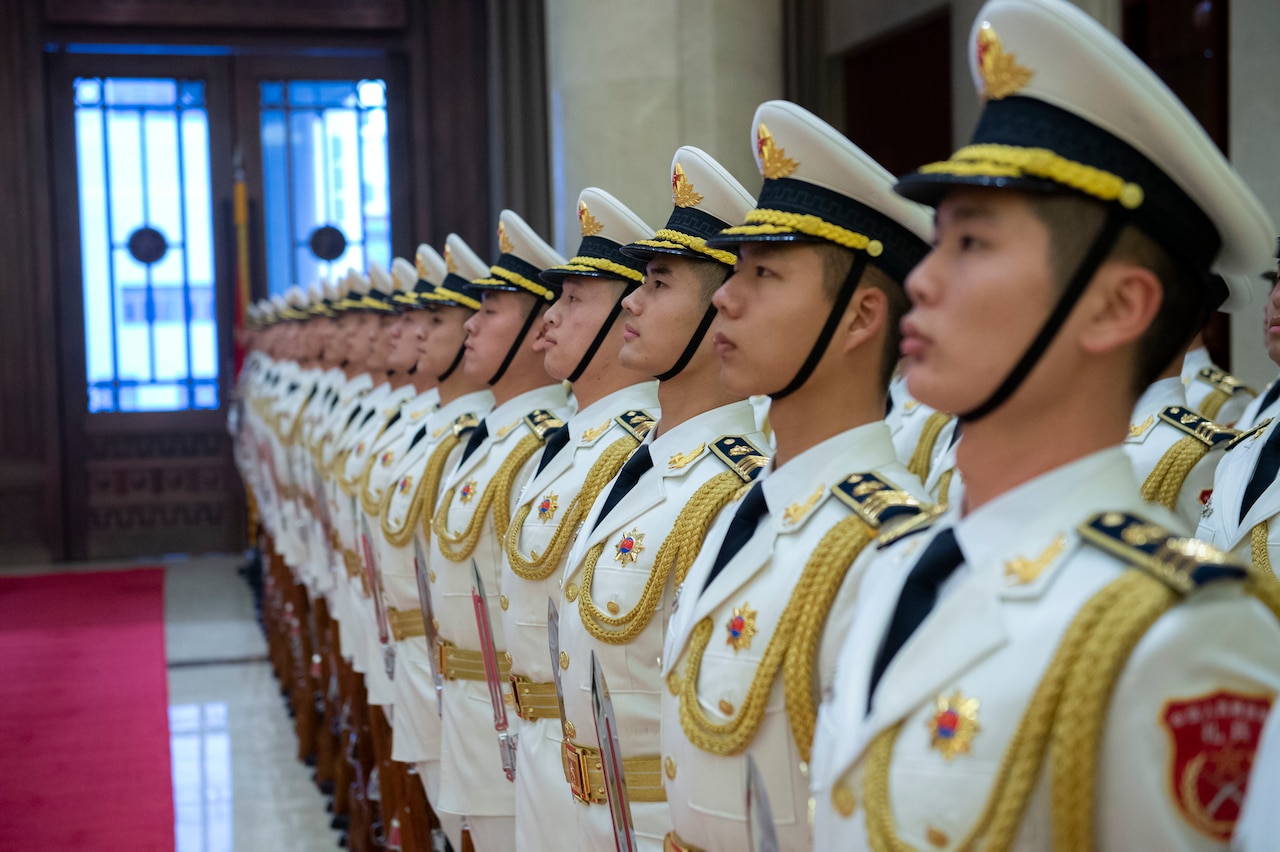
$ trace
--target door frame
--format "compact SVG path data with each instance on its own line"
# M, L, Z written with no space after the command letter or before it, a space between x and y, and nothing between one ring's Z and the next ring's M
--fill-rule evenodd
M135 55L53 52L47 55L48 111L53 162L72 165L53 172L54 244L64 248L54 256L55 306L59 354L58 375L63 455L63 502L66 557L85 559L89 543L89 524L71 520L86 517L89 510L86 438L125 433L156 433L224 428L233 387L234 245L231 212L233 186L232 157L233 122L229 62L224 55ZM116 412L89 414L88 408L78 174L74 99L69 96L76 76L152 77L180 77L204 80L208 116L215 304L219 358L218 409L168 412ZM243 501L243 495L235 494L232 499Z

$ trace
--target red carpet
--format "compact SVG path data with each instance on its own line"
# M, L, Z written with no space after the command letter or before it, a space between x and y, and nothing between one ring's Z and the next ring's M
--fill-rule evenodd
M174 850L174 815L170 762L164 634L163 570L144 569L128 571L0 578L0 850Z

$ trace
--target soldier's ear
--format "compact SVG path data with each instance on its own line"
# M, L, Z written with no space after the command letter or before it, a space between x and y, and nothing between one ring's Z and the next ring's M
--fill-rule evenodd
M846 354L880 339L880 333L888 320L889 302L887 295L882 289L872 286L859 286L854 292L845 311L840 333L837 337L838 344Z
M1130 261L1110 260L1103 264L1087 289L1078 312L1081 324L1078 340L1081 348L1089 354L1102 354L1135 342L1144 335L1158 313L1163 300L1163 285L1151 270Z

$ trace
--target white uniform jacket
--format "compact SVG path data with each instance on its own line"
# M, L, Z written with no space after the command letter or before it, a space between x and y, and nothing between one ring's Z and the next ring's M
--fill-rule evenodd
M1140 485L1156 471L1165 455L1182 440L1190 438L1203 440L1210 448L1186 475L1177 493L1175 512L1189 529L1194 529L1213 490L1214 471L1224 456L1224 450L1234 433L1202 419L1188 408L1181 382L1176 376L1156 381L1145 390L1135 407L1129 432L1124 441L1124 448L1132 463L1135 475Z
M1128 514L1177 528L1177 518L1143 502L1122 450L1115 446L1072 462L1003 494L962 518L952 510L923 531L862 557L870 559L838 666L833 696L820 710L811 779L815 803L815 837L817 850L869 849L866 821L887 816L895 836L918 849L954 849L974 830L988 800L1009 744L1072 619L1097 592L1137 567L1121 556L1085 540L1078 528L1089 519L1118 524L1108 542L1127 540ZM1097 849L1220 850L1239 810L1241 792L1263 720L1280 684L1280 628L1271 612L1247 594L1238 579L1226 579L1190 590L1144 632L1117 676L1098 743L1093 837ZM939 530L953 528L965 561L941 587L935 608L889 663L868 706L870 672L909 573ZM1052 849L1048 772L1042 769L1012 843L1015 850ZM871 755L890 748L881 776ZM868 813L866 796L889 802Z
M577 412L567 423L569 442L538 472L543 450L533 456L527 466L530 477L517 501L518 511L512 522L519 521L519 512L527 512L518 530L517 551L522 559L536 562L535 553L545 557L554 539L566 543L580 520L567 527L569 507L578 499L588 472L605 451L622 438L631 439L627 446L634 446L636 423L652 423L659 415L656 381L647 381L616 391ZM563 738L558 712L525 714L521 724L519 769L516 779L517 832L522 852L575 849L572 835L563 828L576 820L571 796L565 786L560 744ZM504 558L500 604L507 649L512 658L512 673L539 685L553 682L547 634L548 597L559 597L561 579L569 553L566 546L559 560L535 572L547 575L542 579L520 577L512 570L509 555ZM592 504L579 507L584 514Z
M607 485L593 506L572 549L564 573L560 609L561 672L567 722L576 744L598 749L591 699L591 651L598 655L612 699L623 757L658 757L661 746L659 729L662 682L660 659L674 588L674 576L666 577L657 593L652 615L628 644L611 644L596 639L582 623L580 591L586 557L598 544L602 546L589 592L595 618L625 618L634 612L654 569L654 560L689 498L713 476L731 470L712 450L712 445L722 436L737 436L762 452L766 437L757 431L751 403L744 401L712 409L657 435L660 424L645 439L655 464L604 518L598 518L611 487ZM659 849L671 823L665 801L639 801L633 793L630 803L640 848ZM609 808L598 804L577 804L579 849L608 849L614 842Z
M514 790L503 774L488 687L483 681L445 679L443 696L444 708L442 736L441 809L448 813L471 816L514 816ZM535 434L529 419L536 412L564 420L570 412L564 386L557 384L535 389L494 407L485 418L489 437L444 480L436 513L447 512L447 530L456 534L468 528L497 470L524 437ZM440 639L468 652L481 650L471 592L472 584L471 559L453 563L444 555L438 535L432 534L428 559L435 579L429 586ZM490 623L499 656L506 651L499 599L502 552L490 511L483 520L473 556L485 587ZM509 500L514 503L523 483L518 471ZM508 711L512 731L520 730L514 709Z
M703 750L682 727L680 702L693 693L700 713L714 724L725 725L742 716L766 651L781 627L795 628L783 620L798 581L817 545L833 526L854 514L840 487L851 474L873 474L891 487L923 501L923 485L897 460L886 424L876 421L835 436L803 452L778 469L764 472L762 486L768 511L749 540L709 585L705 584L738 505L733 502L722 511L684 583L669 628L663 657L662 748L666 790L675 832L682 841L710 852L736 852L750 848L744 798L747 753L753 756L764 777L781 850L809 850L812 843L808 814L808 778L789 723L783 688L783 663L768 681L762 681L765 717L744 751L727 756ZM825 631L842 637L847 632L857 581L846 575L844 588L827 616ZM713 631L700 659L696 684L688 681L693 630L708 619ZM823 662L814 658L815 677L821 677ZM707 732L695 727L695 738Z
M422 420L394 464L379 530L374 533L378 541L383 596L389 611L422 612L415 561L418 548L426 561L428 552L425 526L431 523L424 506L435 502L418 493L428 461L452 434L457 424L459 439L445 461L445 471L456 464L470 430L467 425L478 423L492 405L492 394L486 390L466 394L441 406ZM440 715L425 636L417 635L397 640L395 657L393 759L408 763L440 760ZM413 527L412 539L400 547L387 540L387 531L398 538L407 531L406 524ZM421 570L430 571L425 563Z
M1210 420L1227 427L1234 427L1239 423L1246 408L1257 396L1257 392L1248 387L1213 363L1206 347L1199 347L1186 353L1180 377L1185 389L1188 407Z

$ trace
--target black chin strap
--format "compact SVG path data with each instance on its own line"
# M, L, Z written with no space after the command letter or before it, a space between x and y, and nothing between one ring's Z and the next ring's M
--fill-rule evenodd
M1105 223L1065 289L1057 304L1031 344L999 387L985 402L968 412L958 415L962 423L974 422L989 414L1009 399L1034 368L1060 330L1115 243L1127 220L1124 212L1116 205L1109 210Z
M717 311L713 304L709 304L698 326L686 347L673 366L665 372L656 376L659 381L667 381L680 373L687 365L699 347L710 327L716 315Z
M769 394L771 399L776 400L786 397L798 389L807 381L825 353L839 325L865 270L868 259L864 253L856 252L851 267L842 284L826 321L818 337L801 367L789 384L779 391Z
M510 366L536 318L542 305L540 301L535 301L530 312L510 348L503 362L495 374L488 380L487 384L493 386L500 380Z
M622 301L640 285L629 282L623 293L622 293L573 372L568 378L569 383L573 383L578 381L612 329L622 310Z
M437 377L437 382L442 382L449 378L456 370L462 362L465 352L465 343L459 349L453 361L446 371Z

